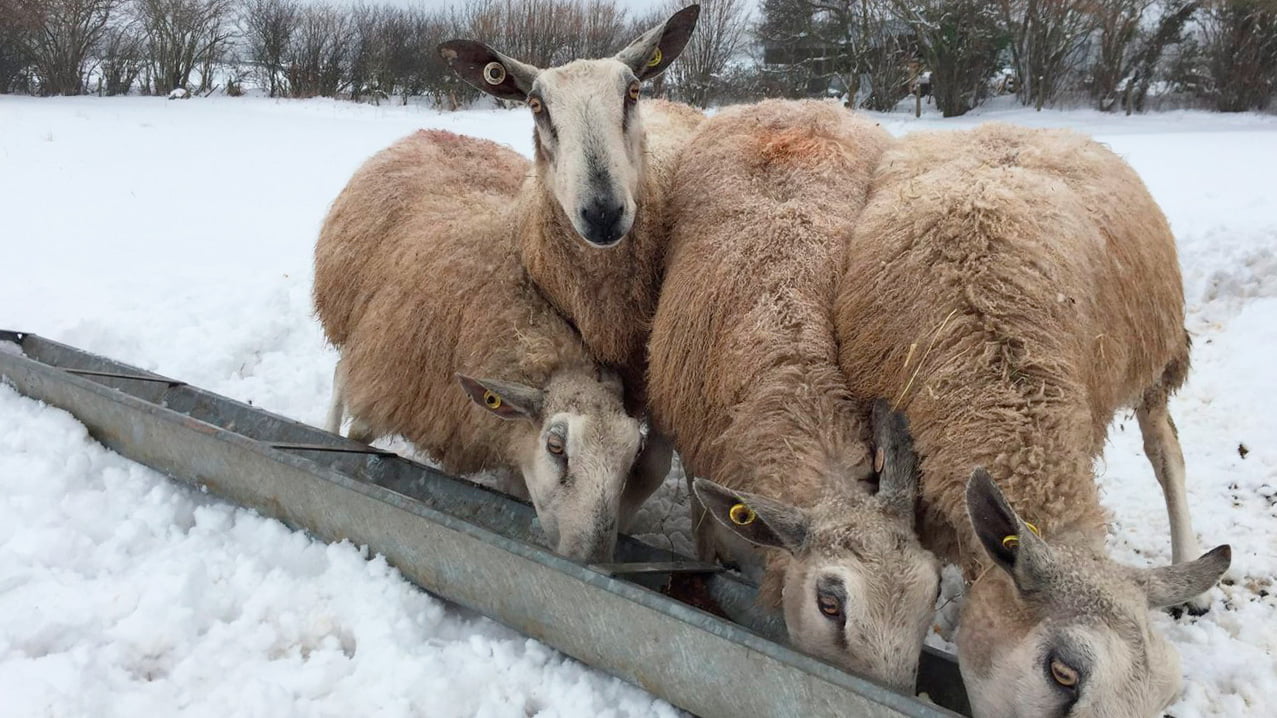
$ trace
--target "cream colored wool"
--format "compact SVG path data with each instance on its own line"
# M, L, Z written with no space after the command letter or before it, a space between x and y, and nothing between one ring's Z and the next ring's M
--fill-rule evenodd
M1185 331L1182 285L1173 237L1164 217L1138 176L1109 149L1075 132L989 124L970 131L911 133L882 157L869 199L847 244L836 309L841 364L856 398L890 396L909 415L922 470L920 535L937 554L961 564L972 579L988 564L967 517L964 490L975 466L986 467L1018 513L1041 528L1045 537L1104 548L1106 516L1098 501L1092 460L1101 453L1110 419L1121 407L1164 405L1165 396L1184 382L1190 342Z
M832 311L836 278L843 263L844 238L852 229L879 157L891 141L876 125L827 102L766 101L756 105L726 108L703 123L686 147L672 183L669 213L672 228L663 289L652 330L649 375L650 407L656 428L672 438L688 474L809 508L830 488L868 476L870 469L863 407L852 399L838 365ZM763 601L777 605L788 553L772 550Z

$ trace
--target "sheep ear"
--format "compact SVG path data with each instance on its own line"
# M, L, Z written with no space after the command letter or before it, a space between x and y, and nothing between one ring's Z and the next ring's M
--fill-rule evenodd
M457 76L477 89L504 100L522 101L526 100L539 73L539 69L506 56L477 41L465 40L451 40L438 45L438 52Z
M503 419L524 419L534 421L539 421L544 400L544 391L521 384L487 379L477 379L458 373L456 377L463 389L474 403Z
M791 553L799 551L805 542L809 531L810 521L806 513L795 507L754 494L730 490L713 482L698 478L693 483L693 489L706 511L723 525L744 539L758 545L785 549Z
M639 80L647 80L660 74L676 59L686 46L696 25L700 10L700 5L690 5L677 12L661 25L646 32L614 57L629 66Z
M986 551L996 564L1010 575L1021 593L1032 593L1042 589L1043 565L1049 560L1048 549L1044 541L1019 518L985 469L977 467L968 482L966 492L968 514L974 530Z
M1141 571L1149 608L1161 608L1180 604L1186 602L1210 589L1228 569L1231 563L1231 546L1221 545L1193 561Z
M911 527L914 522L914 515L918 489L917 457L914 451L908 421L904 413L891 410L889 402L884 399L879 399L873 404L871 422L873 427L875 447L874 468L879 477L878 500L886 510L907 520Z

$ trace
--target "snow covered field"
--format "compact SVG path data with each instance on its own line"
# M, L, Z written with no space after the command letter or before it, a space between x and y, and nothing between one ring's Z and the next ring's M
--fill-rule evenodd
M349 545L320 545L277 524L180 487L96 445L74 419L0 387L0 716L230 715L241 716L667 716L677 712L638 689L581 666L484 619L463 615L408 585L392 568ZM322 422L334 358L310 312L310 249L327 206L362 159L419 127L441 127L491 138L529 154L531 123L526 112L435 113L424 109L256 99L0 98L0 328L33 331L315 424ZM1206 547L1231 542L1235 561L1206 616L1156 619L1179 646L1186 678L1183 699L1169 710L1175 716L1277 715L1277 377L1271 356L1277 335L1277 118L1180 113L1128 118L1093 113L1002 110L954 121L889 114L881 119L894 133L994 120L1080 128L1112 146L1135 166L1163 206L1179 238L1195 349L1190 383L1172 404L1186 454L1193 519ZM1165 510L1132 418L1120 416L1101 468L1104 503L1114 511L1112 552L1133 565L1164 564L1170 556ZM687 526L673 485L644 514L650 530L681 547Z

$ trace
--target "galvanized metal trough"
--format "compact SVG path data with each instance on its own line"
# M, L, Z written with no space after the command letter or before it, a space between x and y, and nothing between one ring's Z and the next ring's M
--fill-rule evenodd
M402 458L174 380L27 333L0 331L0 377L21 393L72 413L107 447L173 477L330 541L347 539L383 555L409 579L434 594L521 631L581 661L640 686L679 707L702 716L810 716L935 717L970 713L953 657L928 649L923 654L918 686L943 708L900 694L786 647L777 617L755 607L756 588L733 575L623 536L613 565L586 566L563 559L537 544L532 507L505 495Z

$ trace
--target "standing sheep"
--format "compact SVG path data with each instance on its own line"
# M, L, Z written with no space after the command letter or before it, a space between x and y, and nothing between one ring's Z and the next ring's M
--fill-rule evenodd
M920 534L937 555L960 564L970 582L957 633L962 671L977 716L1050 715L1140 716L1156 714L1175 697L1179 680L1175 650L1149 625L1149 608L1181 603L1209 589L1230 563L1227 545L1201 557L1188 520L1182 456L1167 409L1167 398L1186 378L1189 348L1174 240L1165 219L1136 174L1108 149L1076 133L987 125L971 131L911 134L884 155L870 197L848 242L836 310L842 367L856 397L887 396L908 414L922 463ZM1106 516L1100 505L1092 469L1115 411L1135 405L1149 458L1164 491L1171 519L1175 566L1149 570L1120 566L1105 554Z
M832 312L837 265L879 157L891 140L883 130L830 103L770 101L724 110L704 122L690 142L672 183L671 236L664 286L652 329L649 382L654 426L673 439L689 475L712 478L694 481L693 518L700 557L766 564L760 600L783 609L791 640L801 649L912 691L922 639L930 624L938 589L938 562L920 546L913 532L915 486L911 469L895 458L876 495L864 486L871 473L860 405L851 400L837 361ZM904 428L882 431L897 446ZM767 548L760 557L750 543Z
M699 14L698 4L674 13L664 24L645 33L612 58L573 61L561 66L541 70L506 56L476 41L454 40L440 45L440 52L462 80L502 100L526 102L534 116L534 171L518 200L521 221L517 227L521 257L527 272L551 301L575 325L598 360L616 366L624 378L631 411L641 411L644 404L645 347L656 305L667 238L664 207L670 171L686 138L704 115L677 103L640 99L642 82L660 75L686 46Z
M561 554L582 560L610 560L619 517L628 516L646 496L626 495L627 481L641 444L640 422L625 412L620 379L598 366L573 327L545 300L521 266L514 238L515 200L529 163L518 154L494 143L439 131L422 131L375 155L357 172L333 204L316 247L315 304L327 336L340 350L330 431L339 427L344 406L354 418L355 435L363 440L397 432L440 461L445 470L462 474L494 468L520 474L547 536ZM472 408L467 396L486 411Z

